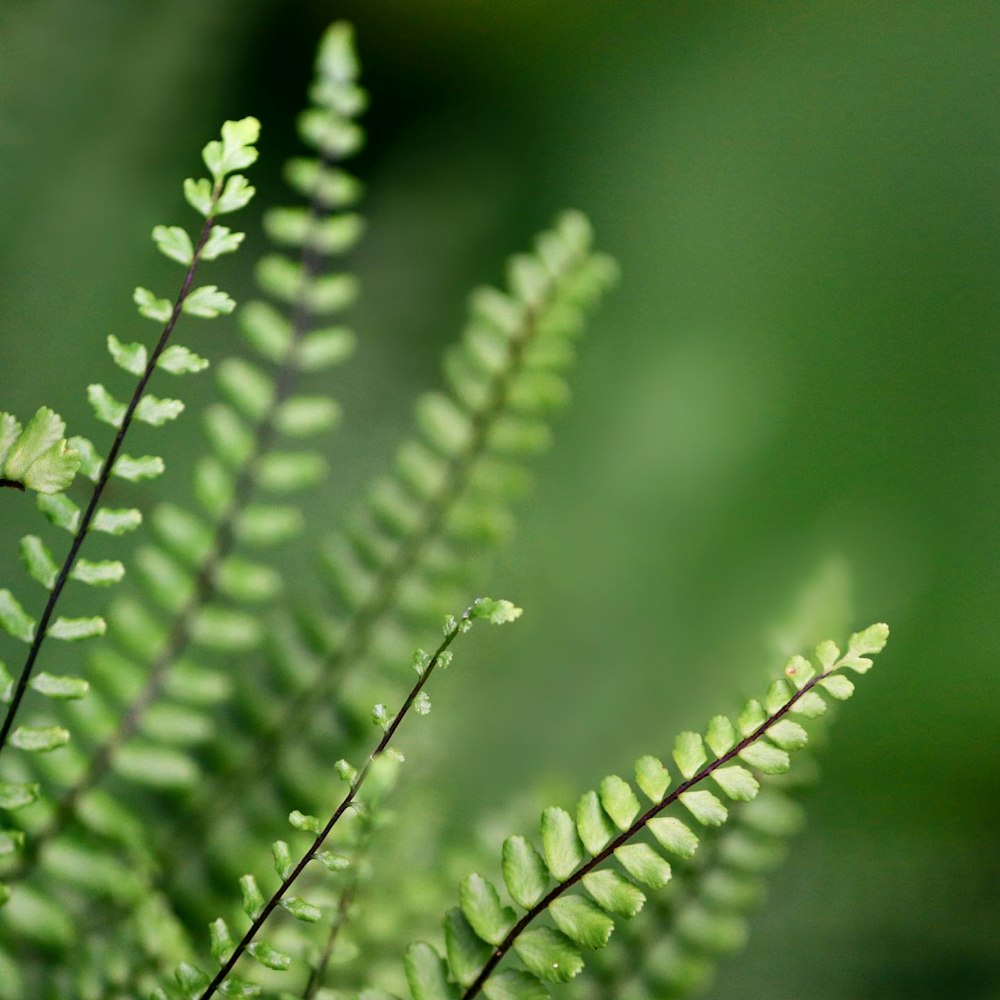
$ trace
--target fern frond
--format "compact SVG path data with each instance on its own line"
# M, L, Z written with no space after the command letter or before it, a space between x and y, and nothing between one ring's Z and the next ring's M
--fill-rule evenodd
M590 988L581 997L613 996L622 1000L637 1000L652 993L667 1000L678 1000L706 992L719 961L745 946L747 935L747 913L763 898L765 874L783 859L786 841L801 825L803 813L785 779L791 775L774 776L760 775L761 793L751 802L738 802L730 806L730 820L722 830L704 837L702 845L692 861L675 864L670 892L652 895L639 918L621 925L605 949L595 954Z
M472 316L459 344L446 355L446 392L430 392L416 403L418 435L399 447L394 473L375 482L367 505L347 531L330 539L323 553L326 574L344 611L336 622L321 624L321 630L336 636L324 652L326 662L320 674L288 712L312 711L348 679L351 669L377 645L379 634L401 617L404 625L419 626L452 605L477 555L508 537L512 528L511 500L525 491L529 477L525 463L549 444L548 414L568 399L569 391L562 374L573 358L572 340L582 331L585 313L615 277L612 260L592 251L590 225L581 214L570 212L538 238L534 253L514 257L509 264L507 293L481 288L471 298Z
M125 572L119 562L92 563L80 558L81 547L89 531L120 534L137 526L142 518L137 510L115 511L101 507L102 496L112 476L132 480L150 478L163 472L163 461L153 455L135 459L121 451L134 420L157 426L175 418L184 408L179 400L157 398L146 391L155 370L160 367L175 375L204 369L206 363L191 351L169 342L182 313L210 318L233 308L232 300L213 286L193 287L200 262L236 247L220 244L216 232L218 216L242 208L255 192L239 171L255 162L259 122L251 118L223 124L221 138L206 144L202 156L212 178L185 181L186 199L205 219L195 242L180 228L154 230L153 238L159 249L186 268L181 288L173 302L158 299L146 289L137 289L134 297L140 313L163 327L152 351L140 343L124 344L109 336L108 347L114 363L139 379L126 403L118 402L103 385L90 385L88 396L98 419L112 426L116 433L103 462L90 441L79 437L69 441L83 475L94 484L83 510L62 493L41 493L38 504L55 524L74 534L69 550L60 568L41 539L28 535L21 547L30 573L49 593L37 623L8 590L0 591L0 627L30 648L12 691L0 730L0 753L8 745L34 752L50 751L69 742L69 730L53 725L13 727L23 699L29 688L49 697L77 697L86 692L77 679L57 679L33 672L45 638L73 641L103 634L107 625L102 617L68 618L54 616L63 590L70 578L95 587L117 582ZM25 433L32 447L13 448L5 459L5 470L29 474L50 446L57 446L64 427L51 411L41 410ZM26 782L5 782L0 787L6 809L23 808L38 797L38 785ZM26 464L29 457L48 441L33 463Z
M720 962L745 946L749 933L749 914L764 898L767 873L784 859L789 838L800 830L805 813L798 801L800 791L818 777L812 753L799 753L794 769L782 775L758 775L762 791L753 801L731 803L729 822L719 830L705 832L697 854L688 862L675 863L670 892L652 894L639 918L619 925L608 946L595 954L591 975L577 990L580 1000L600 1000L608 995L624 1000L638 1000L651 994L666 1000L677 1000L704 993L710 986ZM819 637L844 628L850 617L849 572L840 558L823 561L796 591L791 607L766 632L775 657L787 657L797 650L815 645ZM810 748L824 735L830 716L809 721Z
M412 1000L470 1000L482 991L492 1000L523 999L549 996L545 983L569 981L584 968L580 950L604 947L618 919L636 916L646 899L636 882L656 891L672 879L671 864L662 854L686 861L697 851L701 839L682 819L662 814L677 803L702 827L722 827L730 811L705 785L711 781L730 799L742 802L756 799L761 785L754 773L779 774L789 769L790 753L806 744L807 731L788 716L813 717L826 709L820 690L839 700L849 697L854 687L843 671L866 672L888 638L888 628L880 623L853 635L844 654L831 641L818 646L815 666L803 657L794 657L761 702L752 699L735 720L716 715L704 734L680 733L672 755L683 780L668 794L672 776L658 759L646 756L636 762L635 783L652 805L644 810L631 784L614 775L580 798L575 818L560 808L547 809L541 820L541 851L521 837L508 837L503 850L503 876L510 898L522 913L505 905L495 885L478 875L469 876L460 887L460 907L450 913L445 925L446 958L428 943L413 944L406 955L406 972ZM520 958L521 969L494 972L511 950ZM531 926L545 914L553 926ZM568 892L580 884L590 898ZM648 831L659 848L638 837Z
M112 335L106 343L115 365L139 379L126 403L119 403L105 387L92 384L87 393L98 419L114 427L115 435L103 461L91 441L78 437L69 440L74 463L93 485L83 508L63 493L42 492L37 505L53 524L73 534L69 550L60 568L42 539L31 534L22 539L21 552L30 575L48 591L48 599L37 624L8 591L2 591L3 629L30 646L18 681L6 690L8 706L0 736L0 751L7 745L31 752L31 760L8 760L0 790L0 806L18 814L21 828L9 831L0 899L5 927L24 939L44 940L47 948L69 946L65 917L56 904L71 886L88 895L98 892L117 905L143 906L145 866L139 860L133 873L112 853L100 854L65 843L49 857L49 887L37 892L22 885L13 895L8 883L31 867L40 845L33 838L51 809L42 789L53 779L59 781L81 769L83 757L67 744L74 730L42 718L41 724L13 725L22 701L29 690L60 702L73 701L86 707L74 719L86 721L101 709L88 697L89 681L34 670L45 638L73 641L105 634L104 617L66 618L55 614L63 588L70 579L97 588L119 583L125 572L120 560L89 561L79 554L90 530L118 536L136 528L142 519L138 509L114 510L102 506L102 497L112 478L135 482L162 474L164 463L158 456L131 457L122 450L127 434L135 420L157 426L175 418L185 407L179 400L157 398L146 391L157 368L175 376L201 371L208 363L186 347L169 343L182 314L211 318L232 308L232 300L213 286L193 287L199 263L236 247L218 245L218 216L245 206L254 191L238 171L254 163L259 126L255 118L223 124L221 140L208 143L201 154L212 178L185 182L185 191L205 220L195 242L176 226L166 238L164 227L157 227L152 234L157 247L185 268L180 290L172 303L139 288L134 297L141 315L152 319L163 327L152 350L139 343L124 344ZM65 747L50 769L41 753ZM147 922L163 930L163 947L170 938L167 919ZM119 936L119 943L134 936L131 930ZM79 983L89 980L82 963ZM57 430L48 418L50 437Z
M267 969L281 971L290 967L291 957L258 940L259 931L279 904L300 921L314 923L322 917L322 910L298 897L289 897L287 893L314 859L333 869L341 867L339 859L326 857L321 852L325 842L348 810L358 807L357 798L369 777L385 755L401 760L391 745L394 736L411 709L422 715L430 711L430 701L424 689L438 666L445 667L451 662L450 648L459 636L468 632L475 621L484 620L492 624L505 624L517 619L522 611L508 601L479 598L458 617L450 616L445 620L443 641L426 660L418 654L415 664L418 677L397 713L391 714L383 703L375 705L371 713L372 722L382 730L382 736L359 770L343 759L337 762L336 770L349 789L325 823L296 810L288 817L292 827L315 834L313 841L294 864L286 843L279 841L271 848L281 883L266 902L253 875L244 875L240 880L245 912L252 924L235 946L227 924L221 917L212 924L213 954L221 967L211 979L195 966L185 965L178 970L177 979L184 1000L207 1000L225 987L227 994L249 988L247 984L231 978L232 971L244 954L249 954Z
M507 535L512 521L508 503L526 487L528 459L549 437L546 413L569 394L561 374L573 359L573 340L582 330L585 313L615 276L614 263L592 250L590 225L581 214L570 212L538 238L535 251L510 260L508 293L482 288L472 296L472 317L459 346L450 353L446 371L449 391L427 394L417 405L418 436L400 448L395 474L377 482L368 505L348 533L329 539L322 557L342 613L333 618L298 608L298 623L280 622L267 650L272 667L272 689L266 690L255 679L242 690L244 709L254 716L247 728L255 737L219 775L219 785L205 794L216 805L240 795L245 782L281 753L283 733L304 733L321 710L351 716L347 726L357 728L374 689L344 692L343 687L372 656L394 664L409 646L412 632L455 604L461 588L469 586L476 559ZM260 713L275 702L285 707L261 720ZM294 796L309 793L293 774ZM327 727L342 735L344 725ZM345 693L353 709L343 709Z

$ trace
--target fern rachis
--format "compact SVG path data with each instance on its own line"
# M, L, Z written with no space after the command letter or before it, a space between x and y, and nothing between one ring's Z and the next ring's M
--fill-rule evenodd
M324 824L299 812L293 812L290 820L296 828L315 833L315 839L296 863L290 861L286 844L275 843L273 853L281 883L265 903L251 874L241 878L245 910L253 922L235 946L224 920L220 918L212 924L213 952L221 967L199 994L199 1000L209 1000L227 983L236 964L247 952L268 968L285 970L291 960L256 939L274 909L281 905L299 919L311 924L320 918L320 910L299 898L286 895L314 859L324 860L319 852L342 817L353 807L371 772L391 750L391 741L412 708L422 715L430 711L430 701L424 689L439 665L446 668L453 657L449 649L459 636L469 631L474 621L484 619L494 624L504 624L515 620L522 612L508 601L480 598L457 618L449 616L444 625L444 638L432 655L418 653L414 661L418 676L398 711L390 715L385 706L379 703L372 709L372 719L384 732L359 771L343 760L338 762L337 771L350 787ZM191 991L197 991L201 971L192 967L181 973Z

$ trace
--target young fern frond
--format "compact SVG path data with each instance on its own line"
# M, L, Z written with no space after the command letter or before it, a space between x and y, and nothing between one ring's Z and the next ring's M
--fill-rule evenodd
M42 494L60 493L69 488L80 466L80 453L69 446L64 436L65 424L60 416L47 407L40 407L26 428L22 428L14 415L0 411L0 488L11 488L22 492L29 490Z
M412 708L422 715L430 711L430 701L424 689L438 666L446 668L451 660L450 647L459 636L469 631L476 620L485 620L493 624L505 624L517 619L522 612L509 601L479 598L457 618L449 616L444 625L444 637L434 653L426 660L418 654L415 664L418 678L397 713L391 715L384 704L376 704L371 713L373 721L384 733L359 770L345 760L337 761L336 770L349 789L324 825L315 817L294 810L289 817L292 827L315 834L311 844L296 862L292 863L287 843L278 841L272 847L276 867L281 883L266 902L253 875L244 875L240 882L245 911L252 924L235 946L227 924L221 917L212 924L213 954L221 967L211 980L197 967L185 964L178 969L177 978L184 1000L207 1000L225 987L226 993L244 995L251 986L231 977L232 970L244 954L249 954L266 968L280 971L290 967L291 957L256 939L271 913L280 905L297 919L309 923L317 922L323 914L317 906L287 894L314 858L332 869L342 868L341 859L321 854L323 845L349 809L357 807L357 797L384 755L393 755L392 739Z
M38 504L51 521L74 536L61 567L41 539L29 535L21 546L29 572L49 593L37 623L8 590L0 591L0 627L30 648L12 691L0 730L0 754L9 743L22 750L43 753L67 744L70 731L57 725L12 727L29 686L50 698L80 697L86 692L77 678L48 678L44 684L33 683L34 670L45 639L80 640L103 634L107 627L103 617L67 618L54 616L63 590L70 578L94 587L116 583L125 573L120 561L90 562L79 557L82 545L90 530L116 535L135 529L142 520L138 510L109 510L100 505L111 476L133 481L159 476L164 462L157 456L130 457L121 450L134 420L157 427L177 417L184 407L180 400L158 398L146 391L156 368L178 376L204 369L208 363L186 347L169 343L181 314L210 318L232 310L234 301L214 286L194 287L194 278L201 262L236 250L242 237L217 223L218 217L245 207L255 192L240 172L255 162L259 122L251 118L223 124L221 138L206 144L202 157L212 177L184 182L185 198L205 219L194 242L182 228L156 226L152 236L160 251L186 268L179 292L172 303L140 287L133 296L140 313L163 327L152 351L139 343L122 344L114 335L107 339L113 362L139 379L127 403L118 402L103 385L90 385L87 395L99 420L115 428L115 436L103 462L90 440L75 437L68 442L78 456L80 470L94 485L83 509L61 493L40 493ZM39 785L24 781L0 783L0 807L10 810L26 807L39 797ZM56 441L62 434L62 422L39 411L46 429L42 436ZM38 674L34 682L49 675Z
M277 446L284 436L298 440L330 429L339 415L333 399L296 393L301 374L325 369L347 357L353 338L344 327L317 329L320 322L353 299L357 285L352 275L325 275L330 254L349 251L361 233L360 217L346 211L358 195L357 185L332 164L356 151L363 137L350 119L364 108L365 97L356 85L357 67L350 28L341 22L330 27L319 49L313 107L301 125L303 140L317 148L318 159L292 161L288 177L309 199L308 207L271 210L264 218L272 237L299 250L298 262L275 256L261 262L261 284L269 288L270 273L295 273L295 283L277 290L289 316L263 301L249 302L238 313L243 331L262 358L276 367L272 374L235 357L218 364L220 388L233 404L215 403L206 414L206 428L214 453L198 462L194 487L203 512L194 515L175 504L161 505L152 518L159 540L137 552L140 577L155 608L151 610L131 594L112 608L112 632L122 650L101 649L95 657L96 682L117 722L111 729L94 732L86 769L63 796L50 823L33 839L31 858L74 819L82 797L102 782L111 769L131 783L160 790L192 786L199 770L187 750L212 734L213 722L198 709L228 692L227 679L197 661L192 645L218 653L246 652L261 639L257 616L231 605L256 605L273 599L282 585L280 573L234 553L241 541L258 548L288 541L302 524L297 508L255 503L257 492L290 491L311 485L326 472L322 457L313 451L281 451Z
M790 660L784 677L772 684L763 702L751 699L735 721L720 715L710 721L705 737L693 732L679 734L672 753L683 780L668 794L671 776L662 762L649 755L636 761L636 783L652 805L644 811L631 785L613 774L579 800L575 819L559 807L546 810L542 818L540 852L522 837L509 837L503 848L503 877L511 898L523 912L520 916L503 904L495 885L478 875L469 876L460 886L460 908L450 912L445 924L446 959L429 943L411 945L404 962L412 1000L470 1000L482 991L492 1000L535 1000L549 995L544 983L568 981L584 968L580 948L595 949L605 946L619 917L630 918L640 911L646 898L635 882L658 890L672 878L671 865L650 843L636 839L647 830L669 856L686 860L699 848L699 838L681 819L661 814L677 802L703 827L720 827L728 820L728 809L704 784L710 779L732 800L752 801L761 787L753 771L772 775L789 769L789 753L805 745L808 733L788 715L811 718L826 709L820 690L839 700L850 697L854 686L842 671L866 672L888 638L888 627L880 623L851 636L845 654L829 641L816 650L817 667L801 656ZM494 972L510 950L517 954L523 969ZM536 919L546 914L555 926L531 927ZM568 893L580 883L591 898ZM615 859L622 873L608 866Z

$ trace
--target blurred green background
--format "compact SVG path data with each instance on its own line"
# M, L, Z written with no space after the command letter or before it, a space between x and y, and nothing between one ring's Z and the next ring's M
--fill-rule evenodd
M567 205L585 209L624 275L589 334L574 381L575 400L490 588L528 609L519 627L481 642L439 689L426 756L407 776L430 776L455 831L538 777L561 774L579 791L646 751L667 754L674 734L756 692L777 658L772 636L804 585L829 563L850 568L852 627L887 619L895 630L888 650L837 723L809 804L810 824L777 877L747 953L726 965L712 997L825 1000L1000 997L1000 697L996 661L1000 638L998 181L1000 7L993 3L721 3L218 0L4 0L0 7L0 403L25 418L43 401L58 407L76 432L93 433L83 387L109 373L103 339L145 334L129 303L134 284L171 288L173 269L155 256L147 235L156 222L190 222L177 181L197 169L196 152L223 118L255 113L264 123L258 205L287 200L279 177L321 29L334 17L354 20L369 93L369 145L356 167L368 183L359 355L329 388L346 404L346 425L330 446L333 487L312 510L318 530L333 522L390 456L418 392L436 383L439 353L459 331L468 287L500 278L499 263ZM211 275L240 299L252 293L244 254ZM225 326L182 338L211 357L227 354ZM4 504L3 561L12 561L24 518ZM184 466L192 434L157 435L174 469ZM264 246L251 224L251 252Z

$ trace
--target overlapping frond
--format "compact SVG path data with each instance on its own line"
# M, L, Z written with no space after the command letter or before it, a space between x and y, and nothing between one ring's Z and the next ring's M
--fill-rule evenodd
M447 355L447 391L426 394L417 404L418 434L399 448L395 473L376 482L368 502L346 531L327 540L322 556L337 614L295 609L295 621L281 620L271 631L266 646L272 669L270 678L252 678L240 691L250 743L234 732L232 762L220 775L220 788L206 792L211 800L238 795L245 782L281 755L284 736L294 731L299 747L317 716L340 715L340 724L313 726L323 752L346 752L344 720L357 734L372 700L390 697L391 685L363 666L396 664L414 640L413 632L453 606L460 590L478 583L477 559L512 530L511 504L528 484L527 462L548 444L550 412L569 397L564 375L574 356L574 341L583 329L586 313L616 274L610 258L593 251L590 225L580 213L569 212L538 238L535 251L511 259L507 292L483 288L472 295L472 315L459 345ZM277 773L288 783L291 797L309 794L299 755Z
M848 699L855 688L844 671L866 672L888 638L888 628L880 623L852 636L844 653L831 641L818 646L815 665L801 656L792 659L761 701L751 699L735 719L720 715L711 720L704 735L688 731L677 736L672 756L682 780L669 792L673 777L661 761L649 755L635 762L635 784L650 805L644 807L632 784L613 774L580 798L574 816L558 807L543 813L538 847L519 835L508 838L503 847L502 870L510 907L492 882L475 873L461 882L459 907L447 914L444 930L444 954L427 942L412 945L405 958L406 974L412 1000L468 1000L482 992L492 1000L535 1000L549 995L546 984L569 981L584 968L583 951L605 947L619 919L633 918L645 904L645 890L662 890L673 877L671 863L692 858L702 839L689 824L710 829L725 825L730 811L709 785L735 802L753 802L762 789L757 774L781 774L790 767L790 754L807 744L807 730L790 716L809 720L827 709L822 693L837 699ZM686 932L718 944L732 930L708 914L688 913ZM734 850L744 850L743 865L760 855L754 846L740 848L738 838ZM520 960L517 968L497 970L510 951ZM683 817L665 812L676 805L688 815Z

